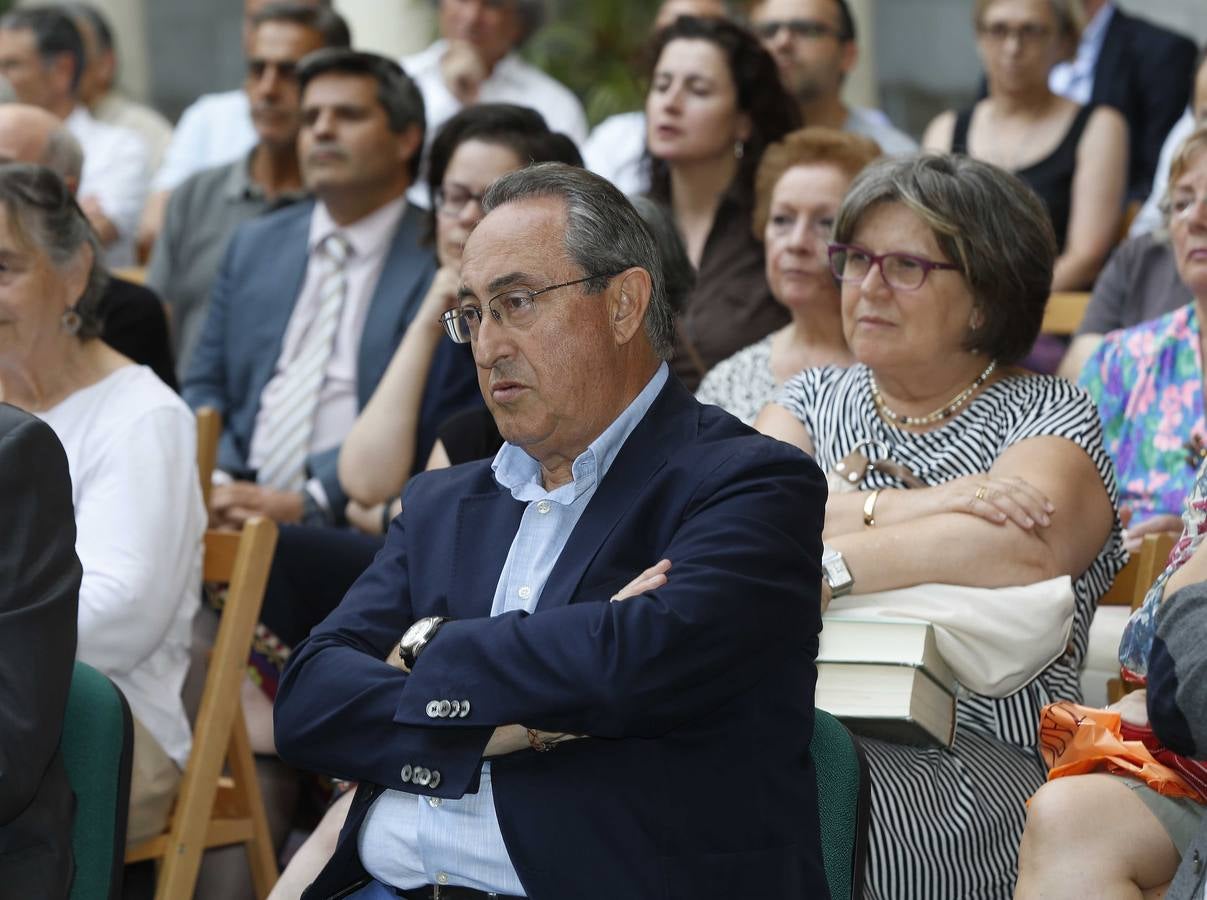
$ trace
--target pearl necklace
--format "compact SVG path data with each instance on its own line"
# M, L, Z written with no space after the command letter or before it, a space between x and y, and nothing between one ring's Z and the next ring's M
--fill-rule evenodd
M928 425L951 417L991 375L996 367L996 360L992 360L970 385L938 409L925 416L916 417L899 414L888 407L881 394L874 375L869 369L870 386L874 403L878 413L887 420L897 425L910 426Z

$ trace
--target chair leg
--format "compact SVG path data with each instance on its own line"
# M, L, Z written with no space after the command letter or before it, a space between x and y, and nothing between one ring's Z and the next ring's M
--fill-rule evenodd
M255 769L255 764L241 707L233 724L227 762L252 824L253 837L245 845L257 900L265 900L279 876L274 849L268 826L267 817Z

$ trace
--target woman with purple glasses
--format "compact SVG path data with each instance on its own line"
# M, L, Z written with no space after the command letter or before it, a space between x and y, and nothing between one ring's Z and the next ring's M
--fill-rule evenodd
M1039 331L1056 251L1052 228L1040 200L1012 174L967 157L929 155L875 163L856 179L838 212L829 263L841 286L842 325L856 365L810 369L793 378L755 423L760 430L802 447L825 469L856 474L855 491L830 494L824 535L830 560L845 563L847 576L830 583L831 589L865 593L934 582L981 587L1025 585L1069 574L1077 602L1067 652L1018 692L1002 700L969 693L958 700L956 738L951 748L916 748L868 738L862 742L873 773L869 896L1011 897L1027 799L1047 777L1036 743L1039 709L1052 699L1080 697L1078 674L1095 605L1123 564L1113 469L1103 448L1097 412L1085 392L1058 378L1030 374L1015 367Z

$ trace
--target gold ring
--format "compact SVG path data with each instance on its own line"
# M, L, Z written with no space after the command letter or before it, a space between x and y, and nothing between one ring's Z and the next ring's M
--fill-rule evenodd
M975 499L984 501L987 489L985 485L981 485L975 493Z

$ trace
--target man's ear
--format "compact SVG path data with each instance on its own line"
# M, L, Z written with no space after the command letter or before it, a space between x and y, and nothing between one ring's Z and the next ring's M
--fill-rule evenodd
M858 46L856 42L852 40L844 43L841 48L840 57L840 70L843 80L854 70L857 64L859 55Z
M609 295L609 317L614 338L618 347L627 344L643 329L645 314L649 304L652 290L652 284L649 273L644 268L634 267L614 277Z
M413 123L405 128L398 136L399 152L399 160L404 166L408 166L412 158L422 151L422 134L418 125Z
M56 94L62 94L74 97L77 91L72 86L76 61L72 54L64 52L54 56L45 67L46 74L54 85Z

